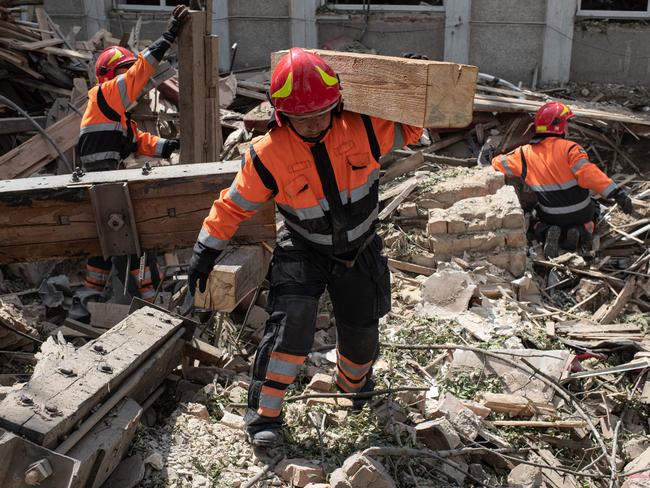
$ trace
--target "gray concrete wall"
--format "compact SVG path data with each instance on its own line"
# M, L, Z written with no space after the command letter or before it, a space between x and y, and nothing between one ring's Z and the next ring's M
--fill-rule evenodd
M108 24L106 14L109 9L111 4L111 0L43 0L43 6L45 10L52 19L59 27L63 35L67 35L75 26L81 27L76 38L86 40L101 28L107 28Z
M471 8L469 63L478 66L480 71L498 76L515 83L522 80L527 86L531 83L536 64L541 70L543 51L546 11L546 0L473 0Z
M616 83L630 85L641 84L650 86L650 52L648 48L650 44L650 26L641 24L601 24L597 26L578 23L575 28L572 52L571 80L579 82Z
M266 0L262 2L255 0L229 0L228 5L229 27L229 44L238 43L238 49L234 64L234 70L240 69L270 66L270 52L291 47L291 28L289 10L289 0Z
M442 60L444 55L444 44L445 18L444 13L417 12L417 14L371 13L366 31L361 40L362 44L374 50L379 54L400 56L407 52L416 52L427 55L431 60ZM317 18L318 34L318 47L334 48L355 39L362 33L365 19L364 14L328 14L324 17Z
M156 40L166 29L170 15L170 11L146 11L114 10L111 9L108 14L109 22L108 30L118 39L126 32L130 32L137 21L138 17L142 18L140 37L141 40Z

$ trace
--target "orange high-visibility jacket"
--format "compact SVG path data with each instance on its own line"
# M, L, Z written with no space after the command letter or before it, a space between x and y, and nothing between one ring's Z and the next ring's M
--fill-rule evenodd
M492 159L492 166L509 177L523 177L524 181L538 196L537 213L540 220L556 225L569 226L581 224L592 220L594 215L594 203L588 191L590 190L607 198L618 186L594 164L589 161L586 151L578 144L560 137L547 137L535 142L522 146L506 154L497 156Z
M131 120L129 110L135 106L139 98L155 86L152 78L160 61L171 44L162 37L138 55L136 62L125 73L91 88L88 93L88 104L81 123L80 136L77 147L81 164L90 164L107 160L117 162L134 152L149 156L161 156L166 140L150 133L138 130L135 121Z
M370 116L344 111L333 116L332 126L320 143L306 143L287 125L272 128L264 137L252 144L242 160L242 166L230 187L222 191L204 222L199 237L199 244L217 250L224 249L242 221L249 217L267 201L273 197L291 235L328 254L343 254L358 248L374 230L378 215L378 203L379 157L394 148L417 142L423 129L397 124Z

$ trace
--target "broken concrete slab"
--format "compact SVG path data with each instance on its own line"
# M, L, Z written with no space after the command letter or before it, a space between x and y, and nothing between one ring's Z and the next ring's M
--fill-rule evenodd
M476 289L476 285L470 274L460 270L450 269L445 269L436 272L426 279L421 286L423 302L445 309L449 312L461 312L467 310L470 301Z
M533 401L542 402L550 402L554 395L554 390L540 380L497 359L469 351L462 351L458 350L453 353L453 358L448 371L450 377L482 370L491 375L497 376L501 380L505 393L519 394ZM512 349L510 350L494 350L490 352L498 354L511 361L520 362L522 357L526 358L529 362L549 376L557 380L561 378L569 366L572 356L567 350L552 350Z

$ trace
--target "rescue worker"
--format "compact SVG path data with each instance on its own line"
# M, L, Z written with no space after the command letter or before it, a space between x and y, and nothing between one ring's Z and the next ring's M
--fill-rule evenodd
M89 90L87 107L82 119L77 150L82 167L86 171L118 170L123 159L133 153L148 156L167 158L180 147L178 140L162 138L147 132L138 130L136 123L132 120L130 110L136 106L140 97L154 87L153 75L166 52L175 40L181 25L188 14L187 6L179 5L173 10L166 32L136 57L128 49L118 46L106 48L99 56L96 62L97 85ZM149 255L140 281L140 260L137 256L112 258L94 257L88 258L85 283L85 289L102 292L108 281L113 259L120 277L124 279L128 260L130 274L137 285L130 283L129 292L149 301L153 300L155 293L154 287L157 276L154 255Z
M628 214L632 213L633 207L630 197L594 164L590 162L586 151L579 144L567 139L568 120L574 115L568 106L559 102L549 102L538 109L535 118L535 135L531 142L508 153L491 158L492 166L509 178L519 179L525 189L534 192L537 202L533 210L532 232L536 239L544 243L544 253L546 257L556 257L559 253L560 243L566 250L575 251L580 246L584 253L591 249L597 214L597 204L590 195L590 190L607 198L614 199L623 211Z
M379 157L395 148L418 142L423 130L343 110L338 76L321 57L294 47L279 62L272 74L270 96L275 112L269 132L251 145L231 186L221 192L204 222L196 243L188 274L190 291L194 293L197 279L202 292L216 260L243 220L250 217L268 200L274 199L286 225L279 233L269 272L270 287L268 309L270 315L254 361L253 377L248 392L248 410L245 416L248 438L254 447L270 448L280 444L281 413L285 391L292 384L312 345L319 298L327 287L333 304L337 330L337 354L336 383L342 392L372 391L372 365L378 355L378 319L390 311L390 277L386 258L381 255L382 242L375 232L378 214Z

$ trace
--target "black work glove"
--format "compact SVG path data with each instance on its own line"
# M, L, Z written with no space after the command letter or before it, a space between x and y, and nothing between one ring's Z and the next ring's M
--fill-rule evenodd
M609 197L613 198L624 213L630 215L633 211L633 204L631 199L625 190L618 188Z
M164 38L170 42L174 42L180 30L182 23L188 18L189 14L189 9L184 5L177 5L174 9L168 22L167 31L163 35Z
M196 242L193 249L194 253L190 261L188 272L188 283L189 291L192 296L195 294L197 280L199 283L199 289L202 293L206 291L207 280L215 264L215 262L221 253L220 251L209 248L198 242Z
M403 57L411 59L418 59L425 60L429 60L428 56L418 53L410 52L409 53L405 53L404 52Z
M167 139L164 144L162 149L161 156L163 158L169 158L173 152L180 148L180 141L177 139Z

